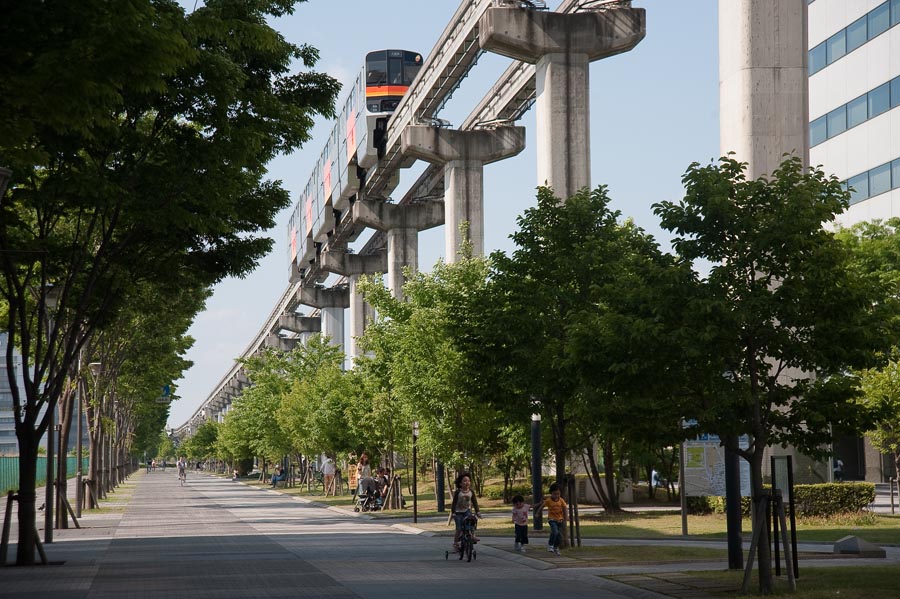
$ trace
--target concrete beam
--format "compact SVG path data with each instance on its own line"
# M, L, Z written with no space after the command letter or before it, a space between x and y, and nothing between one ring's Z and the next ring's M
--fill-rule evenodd
M405 281L402 268L406 266L414 270L418 270L418 232L444 224L444 209L443 202L429 200L403 205L390 204L385 202L361 199L354 203L351 216L354 222L385 232L387 240L387 283L393 297L403 299L402 288Z
M533 64L549 53L583 54L589 62L630 51L646 36L646 9L621 6L599 11L590 11L568 14L511 7L490 7L479 20L479 41L482 49Z
M621 6L604 10L568 14L504 7L489 7L479 22L480 45L484 49L536 65L537 172L539 185L549 186L563 201L591 183L590 169L589 62L631 50L643 39L646 33L646 13L644 9Z
M296 345L297 341L296 339L282 337L274 333L270 333L266 337L264 342L266 346L283 352L288 352L293 350Z
M359 278L362 274L385 273L388 269L387 253L383 252L373 255L359 255L342 252L329 251L320 254L320 264L325 270L347 277L349 282L349 295L350 345L348 354L353 361L362 355L358 340L364 334L366 325L374 318L374 312L357 290Z
M277 330L285 330L300 334L311 332L319 332L321 329L321 322L319 318L313 317L303 316L295 314L283 314L278 317L276 324Z
M402 152L433 163L444 165L445 194L444 199L445 221L445 259L449 264L457 261L464 241L471 242L473 254L479 256L484 254L483 165L521 153L525 146L525 127L502 127L491 130L460 131L427 126L410 126L404 130L401 142ZM462 223L468 223L464 238L461 229Z
M443 215L443 203L433 200L419 201L404 205L393 204L378 200L360 199L354 203L351 215L352 221L380 231L388 232L392 229L412 229L418 231L423 231L444 224Z
M320 309L321 327L321 334L329 338L332 345L343 347L344 331L344 309L349 307L349 290L345 288L335 288L327 289L315 287L300 287L297 294L298 303Z
M334 307L344 308L348 307L348 290L345 288L334 288L328 289L317 287L300 287L296 297L298 303L304 305L319 309Z
M364 274L383 273L387 271L387 257L385 253L370 255L358 255L334 250L320 253L319 260L320 265L324 270L344 276L351 276Z

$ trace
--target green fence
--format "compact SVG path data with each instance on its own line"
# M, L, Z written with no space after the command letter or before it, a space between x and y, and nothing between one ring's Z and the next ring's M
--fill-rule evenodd
M17 490L19 485L19 458L15 456L0 456L0 494L4 495L10 490ZM36 486L45 486L46 480L47 458L44 456L37 457L37 473ZM73 456L66 456L67 462L67 473L70 478L74 477L77 470L77 458ZM84 456L82 460L82 472L86 474L89 461L88 457Z

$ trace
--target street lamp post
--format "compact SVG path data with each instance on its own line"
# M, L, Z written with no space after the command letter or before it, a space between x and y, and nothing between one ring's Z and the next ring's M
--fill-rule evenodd
M54 457L55 453L54 444L54 437L56 433L56 402L48 398L47 406L49 421L47 429L47 452L45 502L45 537L44 542L48 544L53 542L54 514L54 507L56 503ZM44 306L47 311L47 348L48 354L52 354L51 340L54 333L54 322L52 314L57 308L59 297L59 289L48 283L44 288Z
M413 442L413 491L413 522L417 524L417 441L419 433L419 422L415 420L412 424Z
M541 415L538 413L532 414L531 433L532 455L532 478L533 504L536 505L542 500L542 459L541 436ZM542 530L542 512L538 511L533 514L533 524L534 530Z

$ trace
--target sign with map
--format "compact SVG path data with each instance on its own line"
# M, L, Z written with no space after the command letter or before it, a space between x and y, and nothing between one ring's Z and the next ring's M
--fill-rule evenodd
M700 434L694 439L684 441L684 454L685 490L686 496L725 496L725 448L721 445L718 435ZM741 495L750 496L750 470L749 465L745 460L740 459L740 470ZM739 446L744 448L748 447L749 441L748 437L744 436L739 439Z

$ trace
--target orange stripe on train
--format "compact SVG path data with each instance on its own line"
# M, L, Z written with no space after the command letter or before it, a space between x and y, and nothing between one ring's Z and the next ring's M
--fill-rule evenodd
M366 97L368 98L372 97L395 96L402 96L408 91L409 87L407 86L366 86Z

